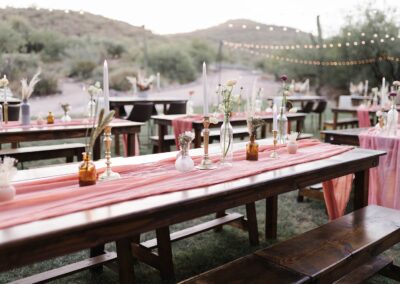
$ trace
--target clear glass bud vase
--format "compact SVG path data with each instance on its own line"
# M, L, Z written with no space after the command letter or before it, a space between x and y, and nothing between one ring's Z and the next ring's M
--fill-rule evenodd
M194 167L194 162L190 156L189 154L189 150L190 144L183 145L180 151L177 156L177 158L175 162L175 168L180 172L186 172L191 171Z
M288 119L286 115L286 111L285 107L281 107L277 118L278 130L278 138L277 136L278 143L283 144L285 144L287 139L288 121Z
M222 124L220 132L220 136L221 156L221 164L224 165L231 165L233 160L233 128L231 124L230 123L229 115L225 115L223 124Z
M388 113L387 116L387 127L388 135L395 136L397 135L398 114L398 112L395 104L392 104L391 108Z

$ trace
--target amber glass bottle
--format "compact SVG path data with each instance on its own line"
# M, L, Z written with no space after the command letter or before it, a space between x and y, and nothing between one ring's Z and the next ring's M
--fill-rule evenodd
M246 148L246 160L255 161L259 160L258 159L258 152L259 146L257 142L255 142L256 134L254 133L250 135L250 141L247 143Z
M52 112L49 112L49 113L47 117L47 124L54 124L55 120L55 118Z
M97 173L96 168L93 162L92 160L91 162L91 157L90 153L83 152L83 160L80 165L79 168L79 185L82 186L87 186L96 184L97 178Z

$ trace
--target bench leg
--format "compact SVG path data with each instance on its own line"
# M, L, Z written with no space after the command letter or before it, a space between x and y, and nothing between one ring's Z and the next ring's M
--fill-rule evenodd
M95 257L100 255L105 254L105 244L90 248L90 258ZM98 274L103 272L103 266L97 266L99 267L92 268L89 270L93 273Z
M278 207L278 197L276 196L271 196L273 197L268 197L266 200L266 207L265 228L265 238L268 239L276 239L277 237L277 217L278 211L277 213Z
M134 276L133 257L131 251L131 247L130 240L128 239L121 239L123 240L116 241L117 255L118 266L119 274L119 282L122 284L133 284L134 282Z
M360 171L355 173L354 186L355 191L354 196L354 210L355 210L359 209L368 205L368 198L369 176L369 169L366 170L362 171Z
M254 202L246 204L246 206L247 224L249 236L249 240L251 245L258 245L259 243L258 227L257 220L256 211Z
M160 264L160 270L161 276L164 281L174 281L175 277L172 256L172 252L170 236L169 227L160 228L156 230L156 234L158 247L158 252Z
M217 219L225 216L226 215L225 211L220 211L216 213L216 217ZM220 226L218 226L213 229L215 230L213 231L218 232L222 231L223 227L222 225Z
M74 156L70 156L66 157L66 163L72 163L74 160Z

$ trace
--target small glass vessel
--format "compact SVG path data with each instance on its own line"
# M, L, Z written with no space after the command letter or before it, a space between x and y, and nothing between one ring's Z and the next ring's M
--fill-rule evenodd
M61 119L62 122L70 122L72 119L70 115L69 116L70 108L71 107L66 107L64 111L64 114Z
M220 132L220 139L221 155L222 153L221 160L221 164L224 165L231 165L231 164L233 160L233 128L231 124L229 119L229 115L225 115L223 124L222 124Z
M55 118L52 112L49 112L49 113L47 117L47 124L54 124L55 120Z
M194 162L190 156L189 154L189 150L190 144L186 144L182 146L181 145L181 149L177 156L177 158L175 162L175 168L180 172L186 172L191 171L194 167Z
M277 136L278 143L283 144L285 144L287 139L288 121L288 117L287 119L285 107L281 107L277 118L278 130L278 138Z
M93 100L93 96L91 96L87 106L87 111L88 117L89 119L93 119L95 117L95 113L96 103L94 99Z
M387 114L387 127L388 135L392 136L396 136L397 134L398 116L398 112L396 108L396 105L393 103L391 107L391 108Z
M86 186L95 185L97 180L97 173L96 168L92 160L91 161L91 157L90 153L83 152L85 153L81 154L83 155L83 160L79 166L79 186L84 187L82 186Z
M0 202L4 202L8 201L13 200L16 194L15 187L12 185L0 185Z
M257 142L255 142L256 136L255 132L250 135L250 141L247 143L246 148L246 160L253 161L257 161L258 159L258 152L259 146Z

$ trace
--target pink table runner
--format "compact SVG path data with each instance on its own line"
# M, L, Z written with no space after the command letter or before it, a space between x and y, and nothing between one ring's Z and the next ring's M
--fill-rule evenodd
M370 169L369 180L369 204L373 204L396 209L400 209L400 137L390 137L386 136L378 129L372 128L359 135L360 146L363 148L386 151L387 154L379 158L379 166L374 168Z
M78 186L77 175L72 175L44 180L16 184L17 195L14 200L0 204L0 229L20 224L80 211L153 195L185 190L212 185L250 176L272 170L331 157L352 149L350 146L341 146L322 143L313 139L299 141L299 149L297 155L288 155L285 146L279 146L278 152L281 158L275 159L270 158L272 146L260 146L259 162L245 161L245 151L235 151L234 156L235 163L229 168L221 168L211 171L194 170L187 173L181 173L175 170L174 164L175 158L170 158L154 163L116 167L113 169L121 174L122 179L97 184L93 186L83 187ZM200 162L201 157L193 157L196 164ZM211 157L216 163L220 157ZM336 206L334 200L331 206Z
M359 107L358 109L357 107L357 111L358 123L360 128L370 127L371 125L370 117L369 112L370 110L366 107Z

